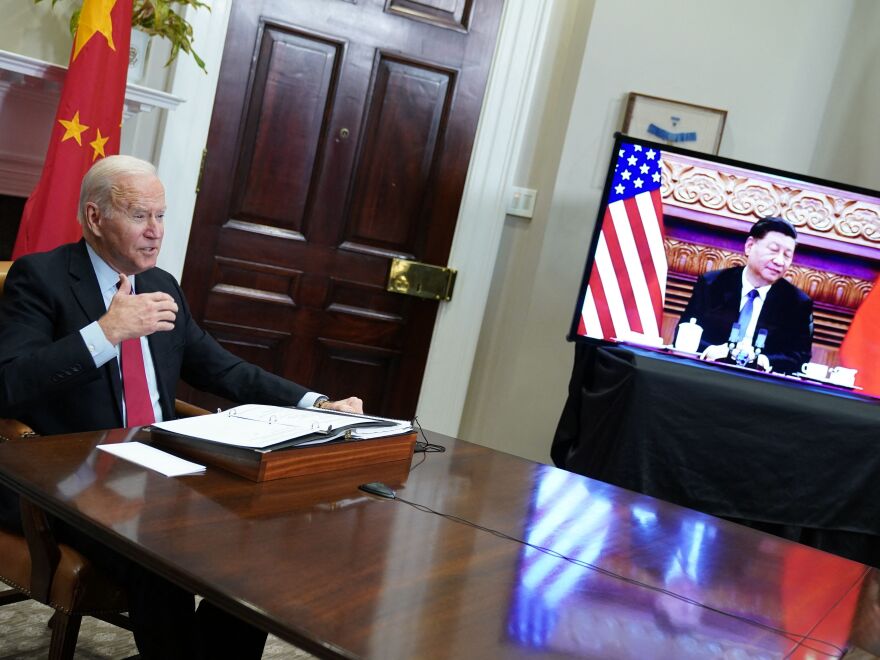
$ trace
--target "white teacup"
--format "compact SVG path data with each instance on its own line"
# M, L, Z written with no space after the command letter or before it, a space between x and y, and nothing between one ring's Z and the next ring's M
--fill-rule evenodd
M696 318L691 318L689 322L679 324L676 335L674 345L677 350L693 353L697 352L699 348L701 336L703 331L702 327L696 324Z
M821 380L827 378L828 368L825 364L809 362L803 364L801 367L801 373L810 378Z
M835 384L847 387L854 387L855 383L855 378L858 371L857 369L846 368L841 366L837 366L829 370L828 376L831 382Z

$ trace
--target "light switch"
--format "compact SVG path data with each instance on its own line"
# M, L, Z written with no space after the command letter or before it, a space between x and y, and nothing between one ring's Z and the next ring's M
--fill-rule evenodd
M533 217L535 201L537 194L537 190L519 187L512 187L510 193L508 205L506 210L506 214L529 218Z

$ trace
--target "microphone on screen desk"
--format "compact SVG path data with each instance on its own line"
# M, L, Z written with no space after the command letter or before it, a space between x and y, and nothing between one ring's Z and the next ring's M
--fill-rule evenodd
M763 351L768 333L767 329L761 329L757 332L754 345L756 357Z
M729 350L732 352L741 338L740 327L739 323L732 323L731 330L727 341Z
M727 340L728 353L726 357L720 359L717 361L731 364L735 363L735 357L737 349L737 345L741 338L740 325L736 322L732 324L729 336Z

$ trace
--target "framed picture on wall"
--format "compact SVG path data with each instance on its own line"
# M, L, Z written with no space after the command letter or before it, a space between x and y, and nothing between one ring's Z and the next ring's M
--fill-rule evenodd
M709 107L631 92L628 96L622 131L628 135L713 154L718 153L728 111Z

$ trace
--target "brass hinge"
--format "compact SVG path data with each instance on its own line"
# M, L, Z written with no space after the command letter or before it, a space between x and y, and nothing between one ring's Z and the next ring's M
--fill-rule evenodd
M452 293L457 273L454 269L407 260L395 258L392 261L387 286L388 291L427 299L447 301L451 300Z
M204 174L207 152L207 148L204 148L202 154L197 183L195 190L197 195L200 191L200 190Z

